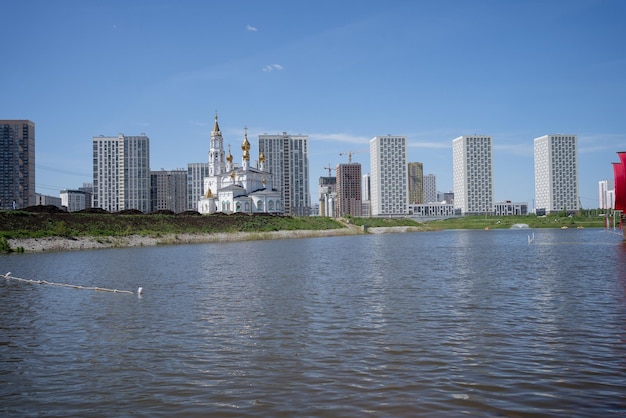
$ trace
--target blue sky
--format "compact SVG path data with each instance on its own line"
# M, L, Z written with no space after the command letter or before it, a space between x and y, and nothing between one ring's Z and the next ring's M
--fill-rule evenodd
M0 119L30 119L36 123L36 191L56 196L62 188L75 188L91 180L91 137L98 135L137 135L144 132L150 137L152 170L186 168L188 162L207 162L210 132L216 110L226 144L231 144L236 161L241 155L239 148L247 125L253 159L258 152L258 133L309 134L312 202L317 202L317 178L329 173L323 167L348 161L339 153L354 152L352 161L362 163L364 173L369 167L368 141L376 135L405 135L408 139L410 161L423 161L425 174L436 174L439 191L452 190L452 140L461 135L482 134L494 137L495 199L532 202L534 195L533 139L545 134L564 133L579 135L579 186L583 208L598 207L597 182L613 177L611 162L617 160L616 152L626 150L626 2L618 0L587 0L339 1L209 1L201 0L47 1L4 1L0 37L4 44L0 78Z

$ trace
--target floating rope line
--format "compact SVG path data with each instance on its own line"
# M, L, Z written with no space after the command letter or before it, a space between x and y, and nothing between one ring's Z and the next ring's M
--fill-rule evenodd
M52 282L44 280L36 280L20 278L11 276L11 272L7 272L7 273L0 276L8 280L8 279L35 284L42 284L55 286L75 288L76 289L91 290L109 292L117 293L134 294L134 292L126 290L111 289L99 287L89 287L78 285L67 284L59 283ZM140 286L137 290L137 295L141 295L143 290Z

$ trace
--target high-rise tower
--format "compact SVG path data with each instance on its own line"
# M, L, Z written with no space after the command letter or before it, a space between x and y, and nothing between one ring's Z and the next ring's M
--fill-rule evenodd
M409 202L412 204L420 204L424 203L424 186L423 167L423 163L419 162L408 162L408 184Z
M408 167L406 147L407 142L406 137L389 135L381 137L377 136L370 140L371 199L371 216L406 215L408 211Z
M265 134L259 135L259 151L265 156L265 169L274 175L274 187L282 193L285 214L300 216L309 216L311 209L311 201L309 187L309 166L308 135L289 135L285 131L280 135L271 135Z
M338 216L350 215L361 217L362 215L361 178L361 163L349 163L347 164L340 164L336 166L336 185L338 205Z
M580 204L578 190L578 174L577 141L576 135L568 135L558 134L556 135L545 135L534 139L535 187L535 207L537 211L545 210L545 214L561 211L576 211L580 209Z
M146 213L150 211L150 187L149 138L144 134L137 136L126 136L120 134L116 137L110 137L100 136L92 138L93 146L93 206L113 212L129 209L135 209Z
M423 203L433 203L439 201L437 194L437 189L436 176L433 174L428 174L423 177L423 191L424 199Z
M28 120L0 120L0 209L7 209L12 208L15 201L15 208L22 208L36 205L35 174L35 123Z
M203 196L204 190L204 178L208 176L209 170L209 164L208 163L188 163L187 172L187 197L188 201L187 206L187 210L197 210L199 199Z
M454 193L454 209L460 209L463 214L471 215L492 213L494 209L493 197L494 193L492 147L492 138L488 136L472 135L474 136L461 136L453 140L453 171Z

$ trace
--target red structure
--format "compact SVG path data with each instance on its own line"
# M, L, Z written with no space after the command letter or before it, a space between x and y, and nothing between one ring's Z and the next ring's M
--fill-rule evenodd
M615 205L614 210L625 211L626 209L626 152L617 152L620 159L620 163L613 163L614 175Z
M617 152L620 162L613 163L614 175L614 186L615 200L614 211L621 211L620 216L620 229L622 229L623 220L626 216L626 152Z

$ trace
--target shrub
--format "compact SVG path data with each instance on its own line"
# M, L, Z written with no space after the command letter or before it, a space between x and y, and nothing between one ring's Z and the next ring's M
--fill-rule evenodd
M0 237L0 252L11 252L12 250L10 246L10 245L5 237Z
M70 230L66 222L62 221L59 221L54 223L53 231L54 235L62 237L66 237L70 236Z

